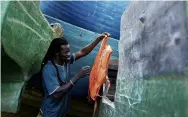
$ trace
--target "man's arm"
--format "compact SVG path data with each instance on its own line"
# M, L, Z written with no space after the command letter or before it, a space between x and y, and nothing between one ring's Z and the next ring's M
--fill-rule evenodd
M71 79L71 82L69 82L59 87L58 89L53 93L54 98L55 98L57 99L63 97L64 95L66 95L67 92L69 92L70 89L73 87L73 84L75 84L78 81L79 78L79 76L76 76ZM71 82L73 82L71 83ZM74 83L72 84L72 83Z
M67 83L61 86L56 90L55 91L52 95L57 99L62 97L67 94L74 85L74 83L75 85L77 81L82 77L86 75L89 75L90 71L90 67L85 67L81 69L80 72L79 72L74 76L76 77L74 77Z
M107 33L104 33L100 36L90 44L83 48L79 51L75 53L75 60L79 60L78 59L87 55L91 52L94 48L105 36L105 35L109 37L111 35Z

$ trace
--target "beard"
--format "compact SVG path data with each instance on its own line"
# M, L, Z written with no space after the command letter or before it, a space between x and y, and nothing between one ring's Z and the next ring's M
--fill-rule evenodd
M60 60L63 62L69 62L70 58L69 56L69 58L65 57Z
M66 59L66 62L70 61L70 57Z
M70 55L69 57L61 55L59 55L60 61L63 62L69 62L70 58Z

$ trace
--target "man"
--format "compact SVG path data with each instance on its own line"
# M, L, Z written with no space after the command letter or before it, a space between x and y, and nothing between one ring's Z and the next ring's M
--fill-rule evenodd
M90 67L83 67L74 77L70 79L69 76L69 65L76 61L77 60L85 56L91 52L94 48L105 36L105 35L109 36L109 34L108 33L104 33L100 36L90 44L79 51L71 55L70 52L70 47L66 39L62 37L61 38L57 38L52 41L46 54L43 60L41 67L42 76L43 80L43 84L44 94L45 96L41 105L41 114L45 117L65 117L69 110L69 92L71 88L75 85L78 80L84 76L89 74L90 72Z

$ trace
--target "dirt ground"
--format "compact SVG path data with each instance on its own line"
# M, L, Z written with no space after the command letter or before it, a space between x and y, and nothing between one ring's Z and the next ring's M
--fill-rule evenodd
M24 104L22 104L19 112L16 114L7 113L3 112L1 113L1 117L36 117L37 113L38 113L38 109L32 106Z
M70 113L69 113L68 117L91 117L92 115L93 107L93 103L92 105L88 104L87 103L87 102L83 100L75 101L77 100L72 100L71 109ZM3 112L1 113L1 117L36 117L38 113L38 108L25 104L21 104L21 106L20 111L16 114L7 113Z
M1 117L36 117L39 111L40 105L42 98L40 95L38 95L36 91L31 91L25 90L24 94L22 98L20 110L19 112L15 114L9 113L1 112ZM67 114L69 114L68 117L90 117L92 116L94 103L90 104L90 102L89 104L87 98L71 98L70 112Z

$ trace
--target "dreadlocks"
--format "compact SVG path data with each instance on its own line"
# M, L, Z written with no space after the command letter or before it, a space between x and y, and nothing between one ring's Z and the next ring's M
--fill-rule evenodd
M40 72L40 79L39 81L41 85L39 86L41 86L39 90L41 90L43 97L44 95L44 91L42 87L42 78L43 80L42 72L43 68L48 61L51 61L55 68L56 69L59 83L62 84L62 80L61 82L60 77L58 70L58 69L53 60L52 60L56 55L56 53L59 53L61 48L61 45L68 45L68 43L66 39L62 37L61 38L57 38L53 39L53 40L50 45L47 51L46 55L45 55L41 65L41 68L39 74Z
M66 39L62 37L61 38L57 38L53 39L53 40L50 45L46 54L42 62L41 67L41 72L44 66L48 61L52 61L53 63L52 58L55 57L56 53L59 53L61 48L61 45L68 45L68 43Z

